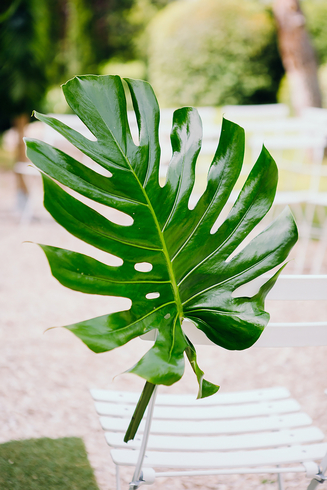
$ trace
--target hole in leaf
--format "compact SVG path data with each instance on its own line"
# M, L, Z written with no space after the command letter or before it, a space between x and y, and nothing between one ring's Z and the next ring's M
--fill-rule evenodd
M219 217L218 217L211 229L210 232L211 235L216 233L218 229L221 224L221 221L220 223Z
M134 223L134 219L126 213L119 211L115 209L113 213L108 216L108 219L114 223L119 225L126 226L130 226Z
M128 121L132 138L135 145L139 145L139 133L136 116L134 111L130 110L128 112ZM130 96L128 100L128 97L129 93L128 92L127 98L129 105L132 106L132 100Z
M103 177L111 178L113 175L108 169L99 164L95 162L89 157L81 153L80 161L87 167L89 168L100 175L105 176Z
M100 214L107 219L115 224L123 226L130 226L134 223L134 219L129 215L124 212L118 210L103 204L94 201L70 189L65 189L68 193Z
M154 299L159 298L160 294L159 292L152 292L154 293L150 293L146 294L146 298L149 299Z
M165 319L169 319L171 317L170 313L167 313L164 317Z
M113 267L119 267L123 265L123 260L119 257L104 251L96 248L80 240L74 239L74 251L78 253L86 255L101 262L106 265Z
M88 164L88 161L83 161L83 163L97 173L105 177L111 178L113 175L109 170L98 164L90 160L90 164Z
M135 270L136 270L140 272L149 272L153 269L153 265L150 263L146 262L142 262L140 263L136 263L134 266Z

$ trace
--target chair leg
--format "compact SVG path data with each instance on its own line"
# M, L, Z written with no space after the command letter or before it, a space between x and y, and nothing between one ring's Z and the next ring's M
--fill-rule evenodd
M307 490L315 490L316 488L319 484L319 483L316 479L312 479L308 487L307 486Z
M313 262L310 273L313 274L319 274L322 266L323 264L325 254L327 247L327 222L323 223L323 227L322 234Z
M156 385L152 394L151 399L148 406L148 410L144 432L137 462L134 472L133 479L129 486L129 490L137 490L140 484L140 477L141 471L146 449L151 426L152 419L155 402L156 395L157 391L157 385Z
M327 453L326 453L321 463L319 468L319 472L311 481L308 487L307 486L307 490L315 490L318 485L327 481L327 476L325 476L325 474L327 470Z
M116 465L116 490L121 490L120 479L120 472L119 467L120 466Z
M283 475L280 473L278 473L278 486L279 490L284 490L284 488Z

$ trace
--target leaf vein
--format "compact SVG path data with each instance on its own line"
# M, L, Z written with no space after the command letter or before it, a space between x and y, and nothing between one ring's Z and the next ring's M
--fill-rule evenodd
M207 256L201 261L190 271L184 276L178 284L178 286L180 286L184 280L203 264L222 249L225 244L233 237L251 210L255 203L255 199L254 201L253 199L250 205L242 217L237 224L237 225L221 244L220 246ZM256 196L260 193L259 189L256 194Z
M214 203L214 201L216 197L219 192L222 185L222 179L220 179L219 183L215 192L208 207L206 209L204 213L199 221L193 230L180 247L179 249L172 258L172 263L174 260L180 253L191 239L204 220Z
M184 302L181 304L184 305L198 296L216 287L236 278L240 276L261 264L265 259L275 253L275 249L268 254L266 255L260 260L254 264L253 264L247 268L242 270L240 273L230 276L226 279L211 286L200 291L190 298L189 298Z
M148 313L144 315L145 316L139 318L133 322L125 326L115 330L113 330L110 332L108 332L108 335L111 335L118 331L126 330L127 329L150 316L154 313L171 304L176 304L175 300L161 305L159 307L152 310ZM156 328L158 327L154 327L151 329Z

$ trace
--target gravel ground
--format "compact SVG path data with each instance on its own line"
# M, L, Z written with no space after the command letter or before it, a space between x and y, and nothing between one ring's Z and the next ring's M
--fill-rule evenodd
M101 490L115 489L114 468L89 393L91 387L140 391L143 385L142 380L133 375L117 375L132 365L148 348L147 343L137 339L117 351L95 355L67 330L58 328L43 332L50 327L62 325L121 309L128 304L121 299L83 295L64 288L51 275L43 252L32 242L45 243L87 252L88 248L64 231L47 216L41 205L41 193L38 181L32 184L36 201L34 218L30 223L20 224L15 208L15 183L12 174L4 173L0 175L0 332L0 421L1 425L0 442L33 437L54 437L75 436L83 438ZM288 387L317 425L327 434L327 397L323 394L326 387L327 348L250 349L244 352L230 352L201 345L198 349L199 362L210 380L221 385L221 392L281 385ZM237 476L223 477L167 479L158 481L153 487L159 490L202 488L222 490L251 489L264 490L276 488L275 477L262 475L243 477ZM285 304L272 304L268 306L274 321L283 315L299 318L314 316L326 320L326 310L313 304L301 305L291 312ZM188 368L182 381L170 388L162 388L161 392L183 392L196 393L196 384L192 374ZM285 479L285 488L306 488L303 477L291 475ZM132 472L127 469L121 474L126 488Z

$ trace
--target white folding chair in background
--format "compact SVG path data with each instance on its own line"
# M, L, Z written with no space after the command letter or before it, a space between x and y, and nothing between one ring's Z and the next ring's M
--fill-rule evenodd
M312 269L312 273L318 273L321 269L327 248L327 191L317 193L311 196L310 201L316 208L322 228L322 234L318 248L313 261ZM307 107L302 110L301 115L304 118L308 121L311 121L318 125L326 131L327 131L327 108ZM325 147L325 159L327 155L327 150Z
M280 172L279 187L272 210L261 224L261 226L272 220L281 207L290 206L295 215L299 227L300 241L296 248L296 259L294 263L294 272L300 274L307 270L311 273L320 273L327 248L327 220L325 203L326 199L326 193L321 191L322 180L327 177L327 166L323 165L324 154L327 141L327 126L319 121L326 113L320 114L320 119L316 121L313 117L289 117L289 108L283 104L266 104L255 106L226 106L222 108L223 116L239 124L246 130L246 150L244 164L242 170L241 179L245 178L260 152L263 144L271 152L277 163ZM312 239L317 240L314 245L317 250L317 254L307 253ZM229 206L233 204L238 194L239 190L233 190L229 200ZM226 207L225 213L230 208Z
M214 107L198 107L197 109L201 118L203 129L203 138L200 158L204 157L209 163L217 148L217 146L221 129L221 122L218 109ZM166 176L168 165L172 155L170 136L172 128L173 114L175 109L169 108L161 109L160 114L159 139L161 148L161 160L160 175L163 179ZM208 165L204 165L203 173L206 171Z
M39 171L29 162L17 162L14 166L14 172L16 176L22 180L23 185L23 189L21 188L22 186L17 186L17 206L19 214L20 225L28 224L31 220L34 214L35 204L35 198L34 194L31 190L29 181L32 179L39 178Z
M33 138L39 139L65 152L100 173L105 173L101 166L96 164L89 158L77 149L56 131L49 126L41 122L34 122L29 124L26 130L26 136ZM40 186L35 186L35 179L40 180L40 172L34 167L30 161L15 163L14 172L22 178L26 190L24 198L24 201L20 207L21 211L20 224L28 224L35 214L36 202L40 196L35 194L40 194ZM86 137L94 141L95 137L77 116L72 114L47 114L55 118L84 135ZM18 199L21 197L18 194Z
M306 266L310 273L319 273L322 262L309 263L311 258L308 253L308 249L311 239L318 239L320 247L323 248L324 223L315 224L316 210L317 204L326 198L326 193L320 191L322 179L327 177L327 166L323 165L324 154L327 138L327 132L322 128L315 130L313 123L306 123L301 127L296 120L295 126L290 118L289 132L284 129L280 134L266 135L258 134L249 139L249 143L254 159L259 155L263 142L275 159L280 172L279 184L273 210L278 206L289 205L294 213L298 224L300 240L297 246L297 255L295 263L295 273L303 273ZM281 128L286 127L285 123ZM293 129L298 126L297 130Z
M301 113L301 117L306 118L304 119L309 120L321 125L327 125L327 109L323 108L311 107L307 107L302 109Z
M313 490L326 480L327 456L327 442L323 442L324 435L319 428L313 426L309 416L302 412L298 402L291 397L287 387L269 387L257 390L217 394L202 400L195 400L193 395L179 395L159 394L152 399L148 408L146 422L142 422L134 440L124 444L123 437L140 394L92 389L91 393L108 444L112 447L111 456L116 468L117 490L120 486L119 468L124 465L135 469L129 488L135 490L142 484L152 484L157 478L168 477L249 474L277 474L279 490L284 489L282 475L286 473L304 473L309 479L307 490ZM259 347L277 347L318 346L327 345L327 320L322 322L284 323L270 323L255 345ZM270 300L304 301L309 300L327 301L327 276L296 276L282 275L268 296ZM184 322L183 328L194 344L211 344L205 335L189 322ZM238 296L253 296L266 278L262 277L239 289Z
M278 103L271 104L242 105L227 105L222 107L223 116L239 124L246 121L262 119L270 120L275 119L279 119L283 118L288 117L290 112L289 108L286 104Z
M264 104L256 106L225 106L223 110L224 116L239 124L246 130L246 147L245 164L242 170L243 175L247 174L260 152L263 143L273 155L281 172L279 188L272 211L268 214L262 225L273 219L280 206L290 205L296 217L300 233L300 241L296 248L297 254L294 264L294 272L298 274L308 269L313 274L321 271L322 260L316 260L307 268L308 250L311 238L319 238L320 256L324 255L323 225L314 229L313 224L317 207L313 202L313 196L317 200L322 174L327 173L322 165L327 138L327 126L311 116L289 117L289 108L284 104ZM323 222L324 209L319 209L321 217L318 222ZM231 204L238 194L234 192L230 200ZM313 235L313 232L318 232L317 236Z
M34 216L37 207L36 202L39 197L41 187L35 185L36 179L40 181L40 173L29 160L22 162L17 162L14 167L14 172L22 179L25 192L22 200L19 195L20 189L18 189L18 200L21 199L20 212L20 224L28 224ZM25 136L42 140L47 143L66 152L70 155L76 158L87 158L72 145L62 136L54 130L42 122L33 122L26 127ZM62 114L48 114L61 121L76 130L80 132L85 136L92 139L93 136L85 125L79 119L76 115ZM89 163L92 160L88 159Z

